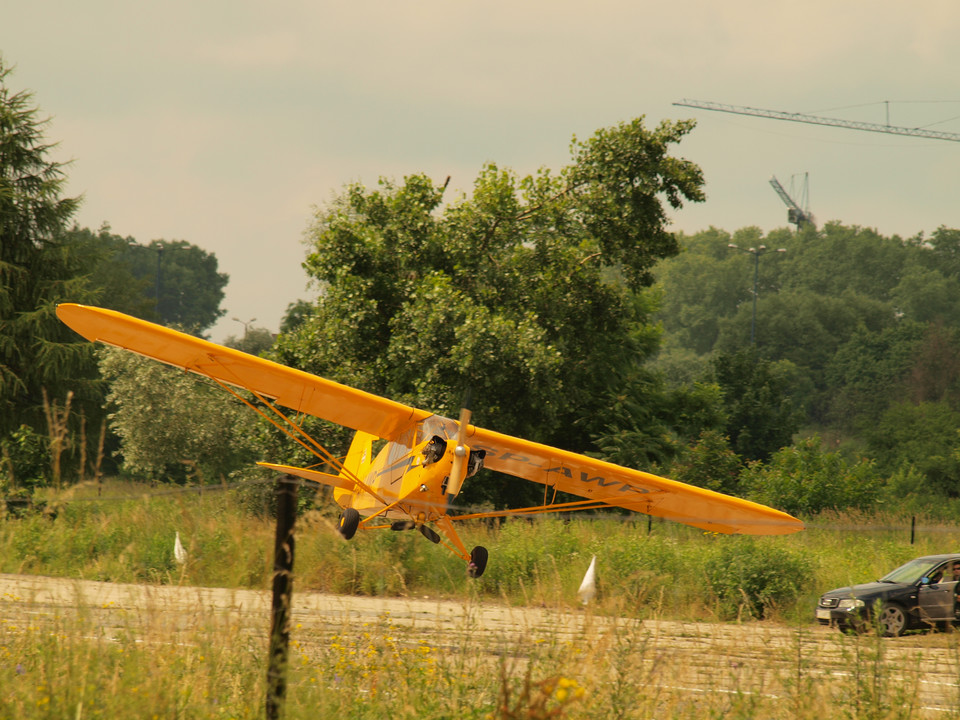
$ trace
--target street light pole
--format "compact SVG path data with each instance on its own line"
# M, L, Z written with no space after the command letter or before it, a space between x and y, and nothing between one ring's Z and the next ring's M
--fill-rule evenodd
M244 327L244 339L246 339L249 332L249 328L252 323L256 321L256 318L252 318L247 321L244 321L236 317L232 317L232 320L241 323Z
M760 245L755 248L744 249L733 243L729 243L728 248L751 254L754 258L753 302L750 341L752 346L756 346L756 325L757 309L758 287L759 263L759 257L769 249L764 245ZM775 252L782 253L786 252L786 248L778 248Z
M755 267L753 289L753 302L751 328L751 345L755 346L757 304L758 292L758 276L760 251L765 247L761 245L753 254L755 262Z

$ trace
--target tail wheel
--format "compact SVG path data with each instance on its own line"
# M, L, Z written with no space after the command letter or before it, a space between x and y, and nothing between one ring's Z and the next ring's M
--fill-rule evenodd
M468 575L472 578L478 578L482 576L486 567L488 558L488 553L487 549L481 546L476 546L471 553L470 562L468 566Z
M346 508L340 516L338 530L343 537L348 540L353 538L358 528L360 520L360 516L357 510L353 508Z

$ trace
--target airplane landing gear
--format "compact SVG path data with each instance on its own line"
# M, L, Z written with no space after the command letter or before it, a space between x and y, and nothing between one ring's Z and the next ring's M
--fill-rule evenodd
M419 528L421 534L433 543L436 544L440 543L441 539L440 535L431 528L425 525L420 525Z
M471 553L471 557L467 572L471 578L479 578L484 572L488 558L488 553L487 549L481 546L476 546Z
M359 526L360 518L358 511L353 508L346 508L341 515L339 521L338 530L343 537L348 540L353 538Z
M435 545L440 541L440 535L432 528L425 525L421 525L418 529L424 537Z

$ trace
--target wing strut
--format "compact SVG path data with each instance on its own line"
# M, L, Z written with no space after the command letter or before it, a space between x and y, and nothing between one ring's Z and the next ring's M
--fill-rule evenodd
M462 520L482 518L503 517L514 515L526 515L559 512L617 507L605 502L597 500L583 500L571 502L547 505L535 506L524 508L449 516L451 520Z
M447 515L442 515L434 521L437 526L447 537L455 547L455 548L445 544L448 548L465 560L470 561L471 557L453 526L451 522L451 517Z
M296 432L292 432L283 426L252 403L227 384L216 378L212 378L217 384L252 409L282 432L302 446L309 452L331 465L360 488L383 504L388 505L387 501L362 481L319 443L288 417L266 398L255 391L249 391L262 403L268 407L288 425L294 428ZM309 443L304 441L301 437L306 439Z

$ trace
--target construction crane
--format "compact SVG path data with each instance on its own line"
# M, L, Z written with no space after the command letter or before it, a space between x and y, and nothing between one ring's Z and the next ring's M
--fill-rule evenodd
M684 99L673 104L677 106L691 107L714 111L753 116L804 123L830 126L874 132L937 139L960 142L960 133L955 133L917 128L909 128L873 123L854 121L796 113L769 110Z
M801 207L782 186L774 175L769 182L788 208L788 222L795 225L798 232L804 224L810 224L815 230L815 224L814 219L807 206L808 177L805 173L803 189L803 193L801 199L805 207Z

